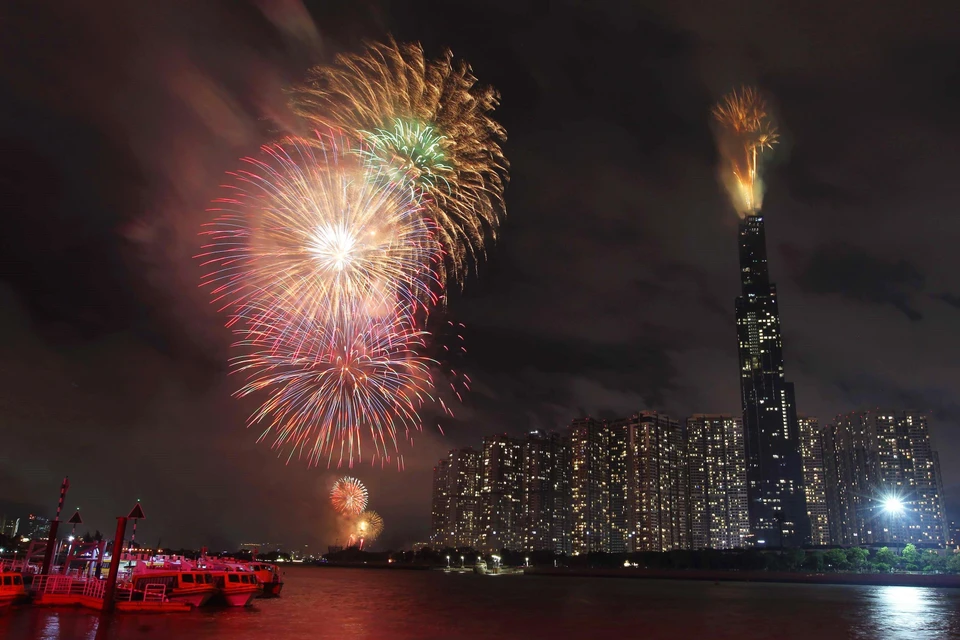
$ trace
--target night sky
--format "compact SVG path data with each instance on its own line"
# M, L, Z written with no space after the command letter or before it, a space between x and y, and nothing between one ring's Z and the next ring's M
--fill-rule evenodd
M756 83L770 96L783 137L767 168L765 210L772 276L779 286L787 376L795 382L799 411L827 422L837 413L876 406L930 410L949 500L960 497L960 334L960 220L955 211L960 195L960 7L937 9L930 3L812 2L382 2L215 1L66 3L52 0L14 0L0 9L0 511L23 507L53 511L61 476L71 475L68 509L81 506L87 525L106 531L141 498L146 515L137 537L153 543L231 548L248 541L320 546L332 542L327 492L338 471L282 460L243 426L253 404L229 397L239 381L226 376L229 336L199 283L197 231L225 170L293 124L282 90L312 65L392 32L400 41L419 40L435 56L447 45L503 94L497 116L510 134L504 150L512 165L502 236L463 293L452 294L448 319L466 324L468 356L458 365L474 379L473 391L440 432L429 425L404 452L407 469L357 468L386 524L382 548L427 539L432 465L448 448L479 444L484 434L560 428L579 415L610 417L652 408L681 417L694 412L740 412L733 302L739 289L735 214L719 185L709 109L718 97L740 83Z

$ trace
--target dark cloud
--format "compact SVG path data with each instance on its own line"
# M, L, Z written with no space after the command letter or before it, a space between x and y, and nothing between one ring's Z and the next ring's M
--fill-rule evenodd
M866 251L846 243L838 243L818 248L797 278L799 285L804 291L815 294L837 294L855 300L881 305L892 305L912 321L920 321L924 315L913 306L912 299L915 294L923 290L925 279L916 266L902 259L891 261L872 255Z
M427 533L431 465L449 447L479 443L485 433L561 427L576 415L620 415L648 407L671 412L736 411L739 404L733 301L738 292L736 217L719 187L708 109L732 85L756 81L769 93L784 139L767 166L765 203L772 273L779 286L788 376L796 381L800 410L823 420L861 405L930 408L948 486L960 484L960 418L953 400L960 391L953 360L960 255L955 250L960 134L956 119L960 9L943 3L918 11L909 3L712 3L652 3L228 2L76 5L22 0L0 23L0 211L4 215L0 267L0 433L4 434L0 499L51 505L65 472L74 480L70 500L84 507L93 528L109 529L114 514L140 496L149 515L142 531L172 544L235 543L251 538L325 545L337 531L323 500L337 469L308 470L273 453L244 422L252 404L229 397L237 382L224 371L230 337L198 284L197 228L224 172L279 131L298 128L286 109L283 89L313 63L392 31L400 40L421 40L432 53L448 46L471 63L478 78L499 88L512 176L502 234L464 291L452 294L446 319L464 323L468 353L451 364L475 382L454 417L426 427L403 452L404 472L376 466L358 468L388 526L384 544L407 544ZM122 483L104 472L112 462Z

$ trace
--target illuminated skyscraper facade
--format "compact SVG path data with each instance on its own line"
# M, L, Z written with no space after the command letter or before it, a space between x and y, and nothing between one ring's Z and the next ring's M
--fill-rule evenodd
M575 555L608 550L610 533L609 496L609 457L606 452L609 441L606 424L602 421L588 418L574 420L570 427L571 473L571 552Z
M529 434L523 444L522 493L522 513L523 549L532 551L547 550L556 553L569 554L571 550L570 541L570 454L569 437L560 434L535 431Z
M634 415L629 421L628 442L629 487L628 504L631 532L630 551L665 551L690 548L691 544L688 499L688 470L684 429L677 420L656 412L645 411Z
M733 416L698 414L686 420L688 444L687 451L689 470L689 507L691 527L691 544L694 549L710 548L719 549L744 548L750 537L747 505L746 474L742 420Z
M524 542L522 519L523 473L523 443L519 440L503 434L484 438L480 490L482 510L480 548L489 551L498 551L502 549L521 549Z
M760 214L744 217L739 226L739 238L741 277L741 295L736 302L741 391L747 467L748 510L753 541L757 546L801 546L809 536L809 522L806 510L798 423L793 385L785 380L780 321L776 286L770 282L767 264L764 219Z
M810 543L816 546L830 545L830 533L825 478L822 431L817 418L800 416L798 420L800 432L804 485L807 513L811 524Z
M430 544L437 548L449 547L453 533L449 525L450 511L449 476L449 461L441 458L433 470L431 522Z
M921 413L878 410L837 416L836 423L824 431L824 458L827 481L826 492L830 518L831 544L919 544L941 547L947 539L938 456L931 443L926 416Z

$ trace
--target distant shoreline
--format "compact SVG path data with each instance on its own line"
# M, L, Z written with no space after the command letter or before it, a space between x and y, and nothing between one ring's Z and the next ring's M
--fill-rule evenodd
M658 569L625 568L621 569L594 569L554 567L527 567L521 575L547 577L611 578L626 579L671 580L684 580L726 582L747 582L875 586L905 586L947 588L960 588L960 575L939 574L819 573L793 572ZM445 571L446 567L417 564L370 562L364 563L328 562L311 565L324 568L437 571ZM454 573L473 573L469 567L465 570L457 568Z
M952 588L960 588L960 575L934 574L920 574L834 573L775 572L763 571L730 571L639 569L635 568L613 569L542 568L532 567L525 570L525 575L569 577L586 577L636 579L663 579L726 582L751 582L885 586L914 586Z

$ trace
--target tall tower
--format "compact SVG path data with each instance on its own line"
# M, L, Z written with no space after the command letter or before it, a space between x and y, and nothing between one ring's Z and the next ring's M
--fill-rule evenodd
M769 279L763 215L747 215L739 224L739 254L741 273L741 295L736 302L741 391L747 465L747 483L750 527L755 545L765 547L802 545L809 535L810 526L806 509L799 432L793 385L785 380L780 321L776 287Z

